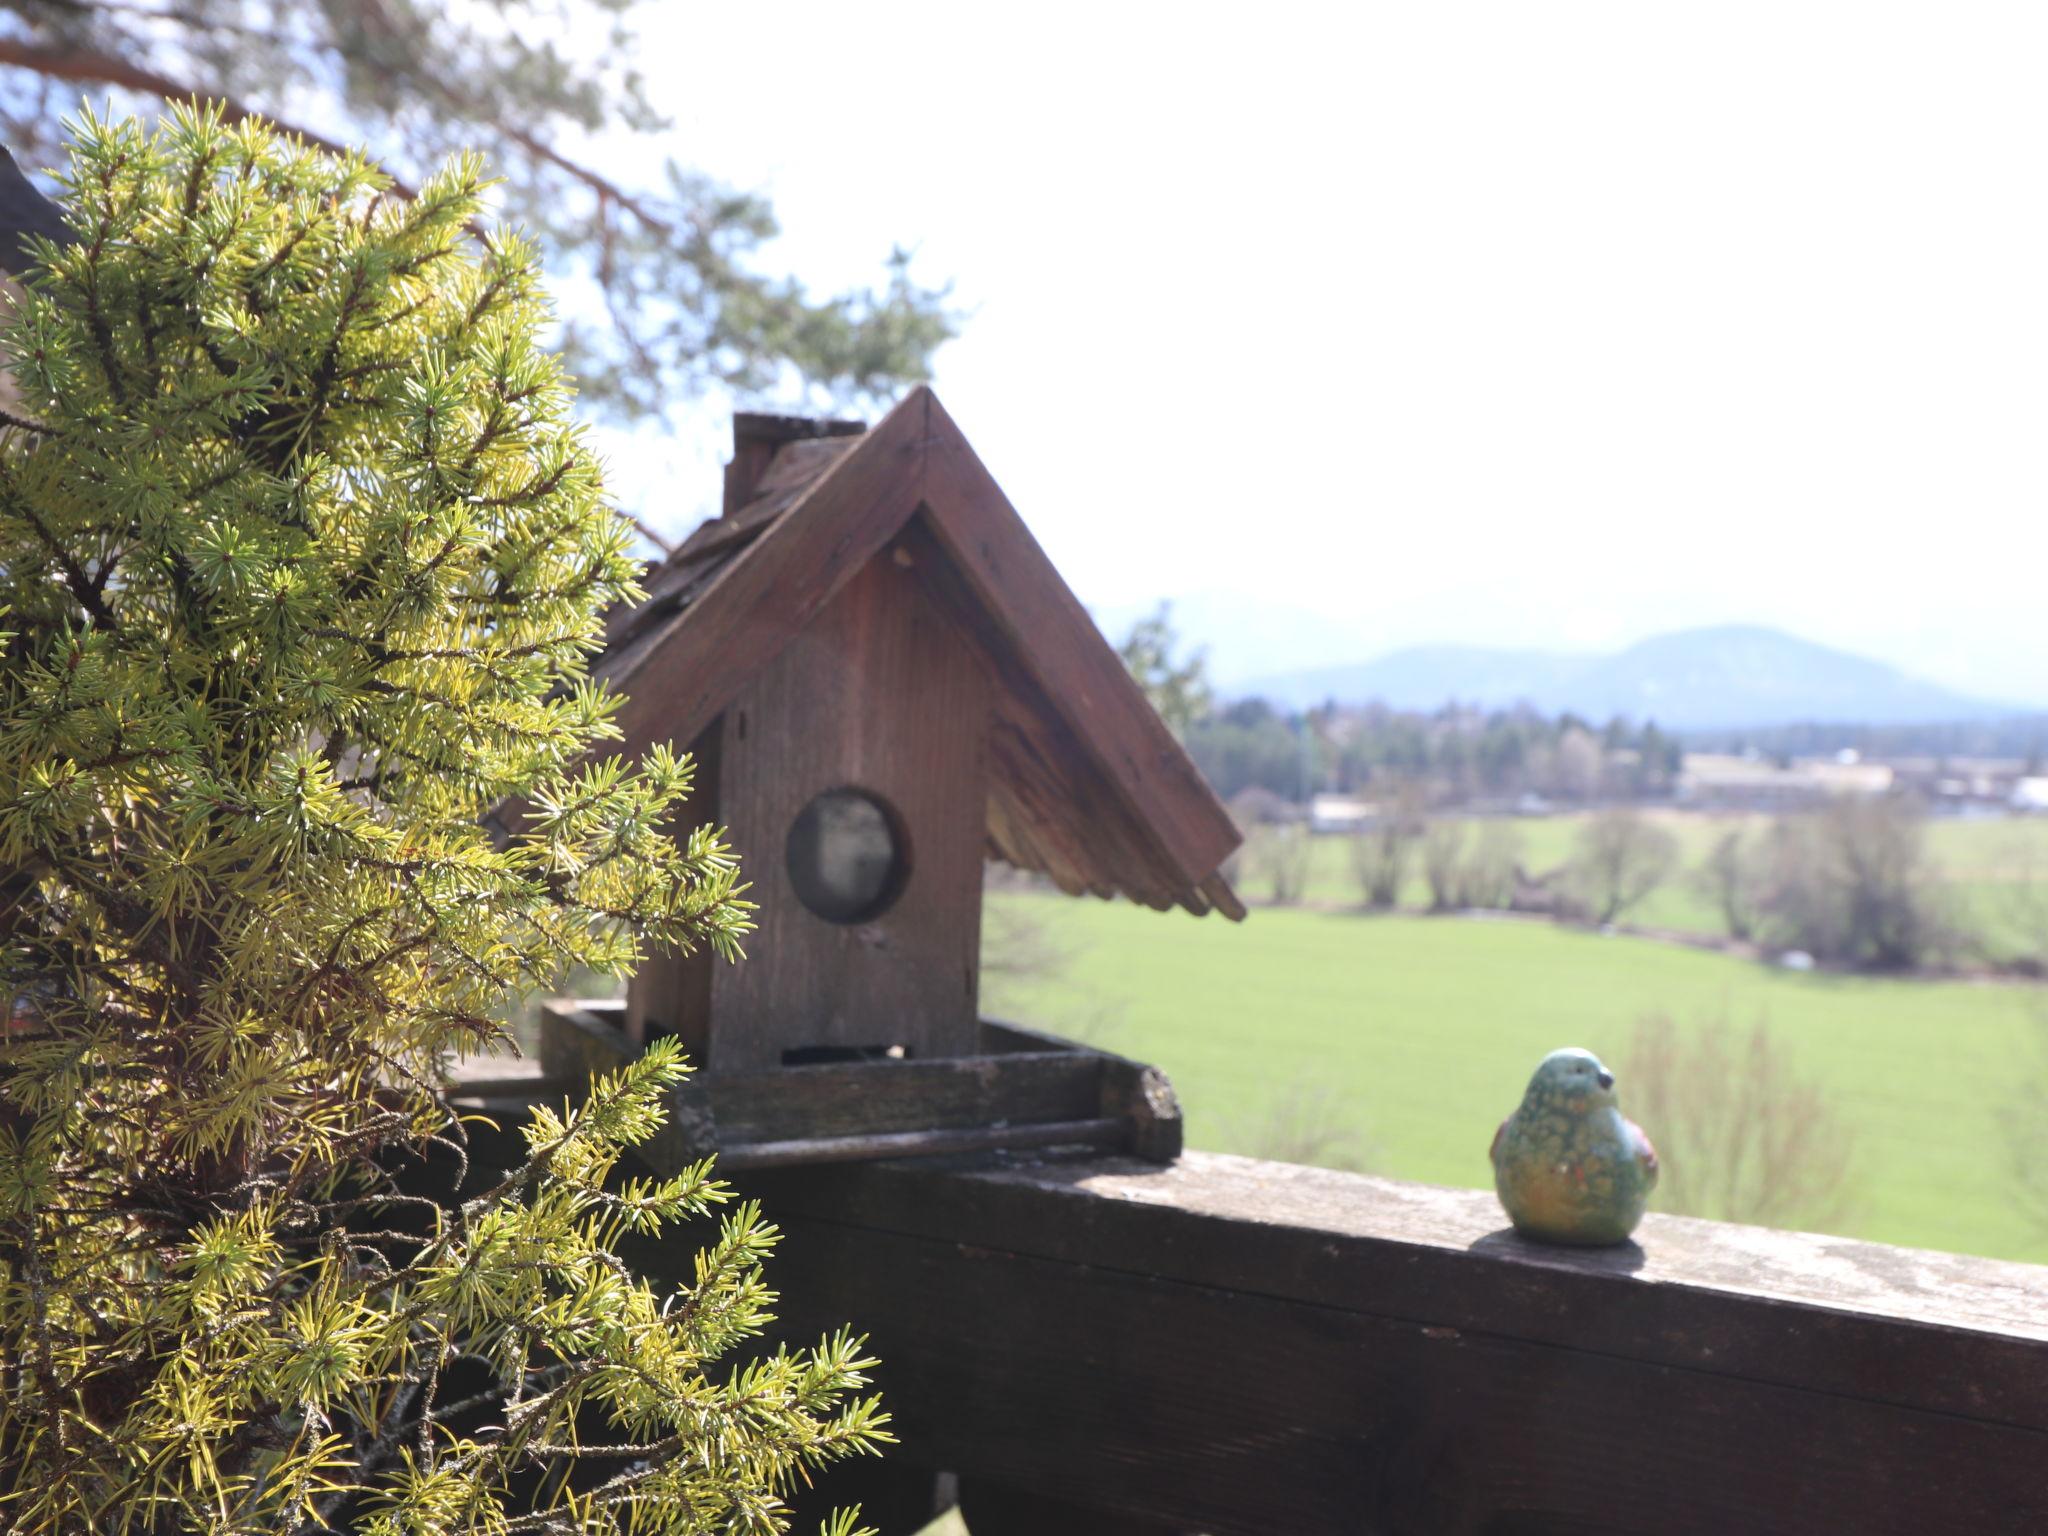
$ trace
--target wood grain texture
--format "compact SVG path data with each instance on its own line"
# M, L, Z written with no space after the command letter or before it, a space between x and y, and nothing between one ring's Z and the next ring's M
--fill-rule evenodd
M719 810L757 907L750 949L764 958L712 969L706 1067L719 1073L777 1066L792 1048L901 1046L915 1058L975 1052L989 684L948 621L924 596L914 577L887 559L864 566L726 709L721 747ZM882 799L907 833L908 878L895 902L871 920L853 924L829 922L805 908L789 876L784 848L799 811L821 792L853 787Z
M1161 911L1179 904L1199 914L1209 909L1207 899L1183 879L1161 842L1150 834L1148 817L1134 814L1001 625L995 622L935 531L928 515L919 515L892 546L907 557L932 599L947 613L993 682L989 746L991 765L987 821L989 854L1019 867L1047 873L1065 893L1110 898L1120 894Z
M742 420L729 473L727 515L699 527L669 561L648 574L649 597L636 608L607 615L607 646L594 675L628 697L619 717L628 757L659 742L694 739L808 627L854 573L888 549L891 563L916 570L959 628L994 683L988 715L990 790L985 807L986 843L997 856L1050 875L1062 889L1240 918L1244 910L1217 870L1238 842L1237 830L930 391L920 387L871 432L850 436L850 425L771 419L756 433Z
M993 1124L1083 1120L1116 1110L1105 1108L1105 1069L1129 1065L1093 1052L1068 1050L784 1067L700 1076L687 1091L705 1102L723 1143L913 1130L949 1129Z
M763 482L779 458L788 459L782 448L796 449L860 435L866 431L866 423L856 420L836 420L751 412L734 413L734 453L724 476L723 517L729 519L755 499L763 488Z
M930 450L924 476L924 503L939 540L1120 795L1162 845L1183 883L1194 887L1211 878L1241 840L1237 828L1183 749L1131 680L1127 671L938 401L930 396Z
M558 999L542 1005L538 1058L540 1073L549 1080L575 1083L579 1098L591 1075L613 1071L640 1054L640 1047L620 1028L624 1018L616 1007L594 1008L572 1000Z
M1593 1252L1537 1248L1508 1235L1489 1195L1191 1153L1169 1169L1105 1160L989 1167L891 1164L749 1177L790 1236L775 1277L796 1334L851 1317L870 1333L907 1459L1091 1509L1208 1532L1892 1532L2040 1530L2048 1510L2048 1269L1651 1215L1636 1246Z
M855 439L831 472L810 485L761 536L675 615L635 641L630 668L604 657L593 671L627 694L617 719L626 755L635 756L662 740L682 744L694 738L896 533L921 499L928 413L925 392L914 392L871 431Z
M706 944L688 953L657 949L647 955L629 983L622 1023L626 1036L640 1048L658 1037L675 1036L694 1063L708 1059L712 975L734 963L721 958ZM699 734L689 747L695 770L690 798L677 809L673 821L679 835L698 825L722 826L725 820L720 801L724 722L722 717Z
M907 1158L927 1158L965 1153L1040 1151L1048 1149L1095 1153L1115 1153L1127 1150L1131 1125L1122 1116L1069 1121L1017 1124L994 1124L951 1129L881 1132L835 1137L810 1137L781 1141L728 1143L718 1151L718 1167L728 1171L871 1162Z
M1078 1506L1048 1495L1042 1490L972 1479L960 1485L958 1508L972 1536L1109 1536L1191 1536L1184 1527Z
M1181 1153L1180 1104L1169 1082L1158 1069L1046 1035L986 1022L977 1027L978 1054L962 1057L825 1063L729 1073L697 1072L671 1092L667 1121L635 1154L658 1175L669 1175L714 1154L728 1170L929 1156L993 1149L1083 1148L1165 1162ZM614 1070L643 1049L625 1028L631 1011L618 1003L558 999L542 1006L538 1060L474 1059L457 1065L453 1088L462 1101L513 1114L538 1098L581 1099L590 1074Z

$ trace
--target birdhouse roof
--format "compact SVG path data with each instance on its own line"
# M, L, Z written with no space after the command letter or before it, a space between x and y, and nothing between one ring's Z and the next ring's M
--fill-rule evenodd
M882 557L912 568L994 680L986 843L990 856L1048 875L1062 890L1241 918L1244 910L1219 870L1241 839L1229 816L931 391L921 386L869 431L851 423L743 417L725 514L705 523L644 579L648 598L608 616L605 648L592 671L626 699L617 717L630 756L664 741L685 748L863 566Z

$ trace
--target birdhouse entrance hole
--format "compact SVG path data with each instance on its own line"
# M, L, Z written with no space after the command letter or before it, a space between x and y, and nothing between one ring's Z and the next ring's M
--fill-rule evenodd
M901 894L910 872L906 836L901 819L882 799L859 789L842 786L814 796L798 813L786 838L785 861L792 889L807 911L828 922L847 926L867 922L883 914Z

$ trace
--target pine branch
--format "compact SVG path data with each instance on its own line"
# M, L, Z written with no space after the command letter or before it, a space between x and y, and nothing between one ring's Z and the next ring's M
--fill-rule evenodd
M250 109L232 98L169 77L153 69L82 44L45 46L15 38L0 38L0 65L11 65L49 78L74 83L97 84L154 95L171 102L218 103L225 121L234 125L251 119L273 123L282 131L339 158L350 153L344 146L314 131ZM409 199L414 195L410 189L394 181L393 191Z
M83 44L43 45L14 38L0 38L0 62L56 80L100 85L151 94L172 102L219 103L225 122L235 124L252 119L271 122L282 131L339 158L349 153L343 145L309 128L266 112L259 112L218 90L173 78L158 71ZM654 209L652 204L594 167L560 152L532 132L491 111L483 102L456 90L450 83L401 69L411 84L443 101L459 115L477 123L591 190L606 204L626 211L652 232L672 240L678 233L675 222ZM175 11L153 12L137 10L132 13L206 29L217 25L213 20ZM352 62L391 65L389 55L371 61L337 44L336 53ZM410 185L394 179L391 191L410 201L417 195ZM126 7L80 5L75 8L127 12Z
M760 1266L773 1238L752 1207L729 1220L684 1289L657 1297L613 1250L629 1230L664 1229L725 1197L707 1171L607 1188L624 1149L653 1133L680 1063L671 1045L598 1084L577 1112L542 1116L520 1167L468 1200L467 1136L446 1099L440 1063L492 1036L489 1014L509 987L630 959L629 927L730 938L746 926L729 861L711 836L653 837L687 776L667 753L636 770L574 768L601 738L611 706L585 684L580 641L633 577L595 475L579 455L561 380L536 350L545 317L527 255L443 237L476 212L469 166L402 218L374 218L362 174L185 110L157 132L86 119L69 181L88 251L43 273L52 433L13 440L0 464L0 609L25 615L0 682L1 994L31 1022L0 1043L0 1182L28 1212L0 1230L0 1254L24 1284L0 1295L0 1355L26 1365L0 1381L0 1455L30 1499L5 1505L15 1536L58 1536L88 1497L111 1524L315 1530L388 1499L401 1522L433 1526L500 1506L515 1521L556 1493L532 1480L590 1456L715 1466L714 1490L759 1509L793 1468L877 1438L872 1408L841 1405L862 1369L837 1345L717 1372L715 1359L767 1321ZM272 254L289 241L290 301L236 311L230 336L194 270ZM545 834L507 851L481 841L475 818L508 791L557 807ZM605 1500L545 1517L567 1536L593 1536L645 1489L614 1482ZM435 461L416 414L423 401L485 440L457 474L461 436ZM208 343L263 364L224 391L202 359ZM119 611L66 646L55 626L75 602ZM447 1415L503 1402L502 1426L455 1437ZM345 397L346 375L375 372L398 403ZM221 441L252 418L276 424L251 454ZM397 1170L432 1158L435 1185L401 1183ZM428 1198L452 1163L458 1193Z

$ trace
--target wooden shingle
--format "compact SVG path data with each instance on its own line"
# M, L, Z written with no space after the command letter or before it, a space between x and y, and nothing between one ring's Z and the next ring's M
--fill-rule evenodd
M998 859L1047 875L1063 890L1241 918L1244 910L1219 871L1240 840L1234 824L930 389L918 388L872 429L783 418L740 418L725 514L704 524L647 577L648 599L611 617L596 674L627 699L619 717L629 756L664 740L686 748L876 559L911 573L991 683L985 851Z

